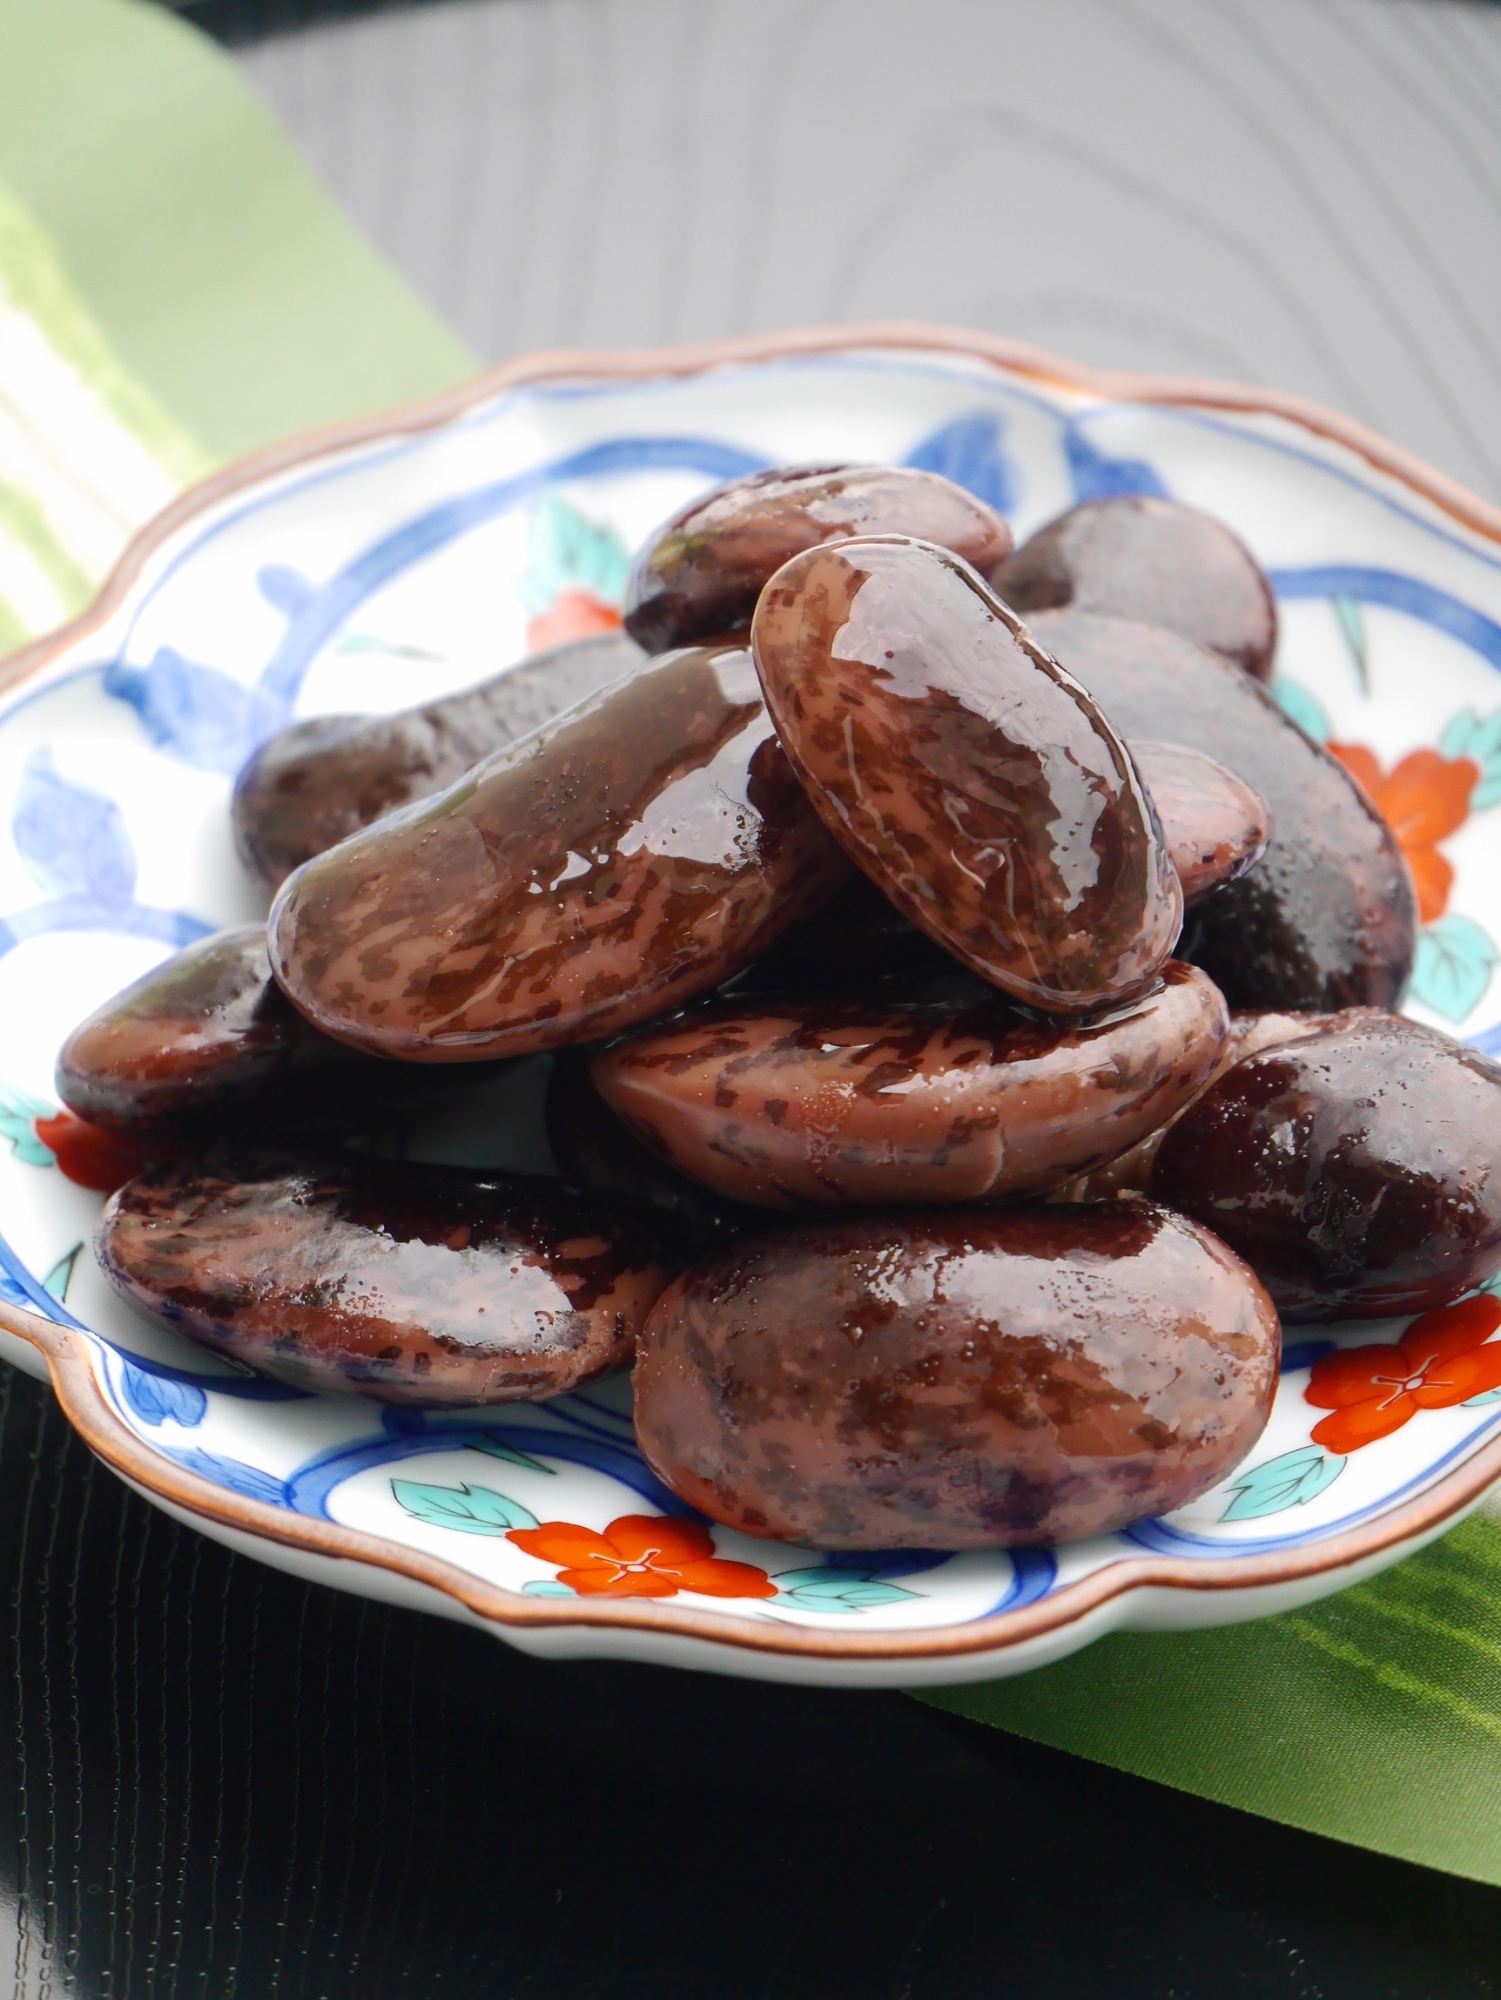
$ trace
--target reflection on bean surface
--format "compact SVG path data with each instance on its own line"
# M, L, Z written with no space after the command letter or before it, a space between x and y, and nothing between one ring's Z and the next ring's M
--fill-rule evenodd
M1040 530L991 574L999 594L1021 614L1069 606L1079 611L1131 619L1172 629L1227 658L1260 680L1270 678L1277 633L1275 601L1266 578L1245 546L1223 522L1190 506L1162 498L1133 495L1083 502Z
M1422 1312L1483 1283L1501 1266L1501 1065L1414 1022L1374 1010L1355 1010L1311 1035L1246 1057L1220 1077L1169 1131L1152 1167L1151 1192L1211 1227L1254 1266L1284 1314L1296 1318L1376 1318Z
M264 924L222 932L187 947L128 987L74 1030L57 1058L56 1085L61 1100L79 1116L114 1130L302 1123L334 1120L363 1127L434 1097L442 1080L350 1049L320 1033L289 1003L271 977Z
M936 474L908 468L833 465L776 469L733 480L684 507L646 546L632 571L625 613L626 629L651 651L749 630L758 595L771 575L795 554L847 536L893 533L914 536L953 551L984 573L1012 550L1011 532L996 513L962 488Z
M779 736L829 830L904 914L977 972L1019 1000L1054 1013L1088 1012L1143 991L1167 960L1182 921L1182 896L1149 798L1126 749L1094 702L1039 649L973 570L930 544L891 538L843 543L797 557L768 583L756 611L753 638L757 666Z
M95 1246L104 1273L136 1307L216 1350L311 1390L354 1391L386 1401L461 1404L528 1400L561 1392L631 1358L635 1337L667 1273L606 1211L546 1181L381 1160L290 1163L283 1157L230 1157L149 1172L120 1190L104 1209Z
M1131 753L1156 806L1167 848L1181 883L1186 905L1193 906L1219 888L1247 873L1262 858L1270 832L1270 815L1259 795L1210 757L1179 744L1140 740L1131 742Z
M1266 690L1213 654L1164 629L1070 611L1040 613L1028 621L1037 639L1093 694L1129 742L1150 737L1185 744L1216 759L1261 796L1274 822L1267 849L1252 871L1209 897L1191 914L1178 955L1204 966L1234 1008L1334 1010L1356 1005L1395 1006L1411 967L1418 918L1410 877L1395 840L1373 806L1341 766L1289 720Z
M681 1276L658 1302L640 1339L635 1379L636 1434L649 1464L676 1493L714 1519L750 1533L837 1549L991 1547L1064 1540L1107 1531L1187 1503L1233 1469L1264 1428L1278 1369L1276 1311L1245 1265L1205 1230L1146 1201L1079 1207L982 1207L822 1222L730 1246Z
M581 640L523 661L476 686L384 717L331 716L298 722L269 740L249 761L236 779L231 814L238 853L250 873L270 895L297 866L383 816L417 799L437 794L460 779L478 761L528 733L641 663L641 649L620 634Z
M983 1008L889 1007L832 998L748 1010L727 1003L639 1033L594 1055L592 1073L605 1099L673 1165L726 1196L775 1208L967 1201L1041 1191L1122 1153L1184 1107L1216 1062L1228 1029L1228 1015L1216 988L1193 968L1170 964L1161 985L1142 1000L1096 1021L1038 1022L996 999Z
M846 880L849 868L811 809L774 735L747 652L703 647L660 656L523 741L485 761L450 791L381 822L309 863L286 883L270 918L273 970L294 1004L326 1032L370 1050L423 1061L462 1061L541 1050L616 1031L721 983Z

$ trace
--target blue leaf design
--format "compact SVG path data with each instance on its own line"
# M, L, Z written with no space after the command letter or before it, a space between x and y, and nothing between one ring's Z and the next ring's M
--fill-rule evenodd
M488 1435L471 1436L464 1441L468 1447L497 1459L537 1472L555 1476L555 1469L529 1454L508 1445Z
M771 1579L778 1585L778 1596L821 1612L848 1613L921 1595L896 1584L878 1579L873 1573L823 1566L780 1573Z
M1361 603L1357 598L1337 594L1331 600L1339 629L1351 659L1360 688L1366 696L1370 693L1366 641Z
M257 572L256 583L261 595L266 602L289 618L295 617L311 603L316 595L316 587L290 565L273 564L264 566Z
M52 897L82 896L109 907L129 904L136 880L136 859L120 808L112 799L66 782L57 771L50 748L34 750L23 771L13 806L11 837L32 878Z
M1484 997L1501 954L1487 932L1473 920L1452 912L1429 925L1419 933L1407 994L1451 1022L1461 1022Z
M532 515L528 565L516 584L523 606L533 615L545 612L563 589L583 589L610 605L623 601L629 569L629 551L612 525L592 521L551 489L544 493Z
M1234 1497L1219 1518L1225 1522L1258 1519L1293 1507L1308 1504L1342 1473L1347 1459L1324 1452L1318 1445L1308 1445L1280 1455L1248 1471L1229 1488Z
M923 441L907 458L908 466L945 476L1003 515L1011 509L1015 500L1015 484L1002 442L1003 426L994 414L981 413L953 420Z
M1469 801L1471 812L1485 809L1501 802L1501 709L1484 720L1471 708L1453 718L1443 732L1439 747L1445 759L1467 758L1477 765L1480 775Z
M1316 1338L1304 1341L1291 1343L1284 1342L1281 1354L1279 1373L1284 1374L1311 1367L1326 1354L1334 1351L1337 1343L1327 1338Z
M13 1087L0 1085L0 1138L9 1143L16 1158L29 1165L47 1167L55 1166L55 1156L36 1134L35 1119L55 1115L54 1107Z
M1110 458L1086 438L1075 420L1067 426L1064 441L1076 502L1137 494L1167 497L1167 489L1152 466L1143 460Z
M553 1579L536 1579L522 1584L523 1594L546 1598L568 1598L576 1595L572 1588Z
M1285 713L1317 744L1327 743L1331 732L1328 717L1322 706L1305 687L1279 674L1270 682L1269 691Z
M195 1385L175 1380L169 1375L150 1372L129 1361L122 1361L121 1394L129 1408L145 1423L155 1428L168 1418L185 1427L195 1427L202 1422L207 1410L207 1399L203 1390Z
M241 1461L197 1447L184 1450L167 1451L165 1455L184 1468L244 1497L277 1506L286 1505L284 1481Z
M105 671L104 692L133 706L153 744L192 766L234 775L262 742L280 727L286 718L281 705L259 689L250 689L217 670L189 660L171 648L162 647L146 668L134 668L117 661Z
M43 1279L43 1288L53 1297L62 1303L66 1302L67 1293L80 1255L84 1247L81 1240L55 1261Z
M1501 1402L1501 1387L1478 1395L1467 1400L1462 1406L1466 1408L1479 1408Z
M393 1495L405 1511L424 1523L478 1535L502 1536L510 1529L537 1528L537 1518L518 1503L491 1489L470 1487L466 1483L456 1487L423 1484L394 1478L390 1482Z

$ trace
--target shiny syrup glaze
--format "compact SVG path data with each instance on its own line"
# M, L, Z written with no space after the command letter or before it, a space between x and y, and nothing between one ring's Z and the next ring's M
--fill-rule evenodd
M56 1089L66 1107L94 1124L122 1132L336 1122L363 1128L436 1098L445 1080L346 1047L321 1034L291 1006L271 977L264 924L219 933L187 947L128 987L76 1028L64 1043L56 1065Z
M935 474L909 468L835 465L775 469L732 480L680 510L647 544L635 564L627 591L625 626L650 651L749 630L757 599L767 580L791 557L821 544L851 536L892 533L915 536L955 552L984 573L1012 551L1011 531L996 513L955 484Z
M774 736L748 653L738 648L696 648L659 657L523 741L486 760L450 791L381 822L308 863L285 884L270 918L272 969L293 1003L325 1032L371 1051L421 1061L460 1061L531 1052L617 1031L726 980L848 877L848 867L811 808Z
M1285 1316L1298 1319L1377 1318L1416 1313L1447 1303L1490 1278L1501 1264L1501 1067L1475 1051L1394 1014L1359 1009L1299 1039L1241 1058L1170 1129L1152 1165L1151 1193L1210 1227L1252 1264Z
M226 1158L153 1170L118 1191L104 1209L94 1247L104 1273L135 1307L213 1349L312 1391L350 1391L386 1401L460 1405L529 1400L560 1393L630 1359L644 1316L666 1281L666 1270L607 1212L546 1181L379 1160L288 1164L284 1158Z
M830 832L907 917L984 978L1025 1003L1059 1014L1093 1011L1144 991L1167 960L1182 922L1182 896L1149 797L1126 749L1096 704L1037 646L974 571L933 545L890 538L842 543L797 557L763 591L752 630L756 663L778 734Z
M1022 614L1062 607L1168 627L1225 657L1261 681L1270 679L1277 632L1275 601L1267 579L1245 546L1223 522L1194 508L1163 498L1133 495L1085 502L1043 527L992 573L992 582L1005 601Z
M640 664L642 649L618 633L575 642L523 661L474 687L383 717L317 717L294 724L269 740L241 770L233 790L232 819L236 848L244 865L269 896L302 863L405 804L437 794L459 780L477 762L542 725Z
M638 1442L653 1471L688 1504L732 1528L827 1549L972 1548L1048 1543L1109 1531L1186 1504L1227 1474L1261 1435L1275 1388L1280 1346L1276 1312L1249 1270L1207 1231L1144 1200L1076 1208L1031 1204L825 1221L731 1246L683 1275L655 1305L638 1344L634 1401Z
M1168 851L1182 886L1186 906L1192 907L1216 890L1250 872L1264 853L1271 831L1270 813L1258 794L1212 758L1181 744L1133 739L1130 752L1156 806Z
M1213 984L1191 968L1170 963L1160 987L1132 1005L1097 1020L1063 1023L1031 1019L1000 1001L960 1010L934 1006L894 1008L829 998L747 1010L727 1003L639 1033L595 1054L590 1068L601 1095L667 1162L726 1197L778 1209L974 1201L1042 1191L1125 1152L1184 1106L1213 1069L1228 1032L1228 1014Z
M1265 852L1251 872L1208 897L1191 915L1178 955L1204 966L1234 1008L1334 1011L1349 1006L1395 1006L1411 967L1418 918L1410 877L1397 844L1374 807L1340 764L1303 734L1262 687L1212 653L1162 628L1068 611L1041 613L1028 621L1036 638L1099 702L1128 742L1152 738L1186 744L1217 760L1260 795L1274 823Z
M605 1101L591 1079L587 1052L568 1048L554 1056L545 1103L546 1134L555 1159L567 1182L620 1211L646 1211L652 1218L657 1231L685 1264L751 1230L764 1230L768 1222L764 1211L723 1197L661 1159Z

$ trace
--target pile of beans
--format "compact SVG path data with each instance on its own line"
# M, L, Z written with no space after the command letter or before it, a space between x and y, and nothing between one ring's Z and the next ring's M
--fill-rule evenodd
M717 1522L830 1549L999 1547L1100 1533L1186 1503L1228 1474L1264 1428L1279 1366L1280 1321L1417 1314L1486 1282L1501 1263L1501 1068L1396 1014L1416 935L1414 892L1393 836L1350 775L1287 718L1266 689L1277 631L1272 595L1246 548L1216 520L1168 501L1133 497L1080 505L1017 549L1002 519L945 479L912 470L821 465L731 481L670 520L637 559L622 634L558 649L476 688L393 717L302 722L260 749L235 786L238 851L274 900L268 926L220 934L178 955L74 1031L58 1064L64 1102L147 1163L107 1204L96 1241L102 1269L134 1304L209 1346L305 1386L436 1405L547 1397L633 1359L639 1445L665 1484ZM553 1051L547 1122L561 1182L385 1159L374 1138L495 1063Z

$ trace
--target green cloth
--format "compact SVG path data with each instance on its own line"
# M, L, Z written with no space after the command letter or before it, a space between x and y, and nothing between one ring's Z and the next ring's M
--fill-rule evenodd
M180 481L209 462L305 426L422 394L467 374L473 362L351 231L224 59L192 30L132 0L0 0L0 646L82 602L125 535ZM923 1694L938 1705L1253 1812L1458 1873L1501 1883L1501 1526L1479 1515L1435 1547L1382 1577L1296 1615L1199 1635L1117 1635L1054 1667L1011 1680ZM31 444L13 423L19 381ZM116 472L99 490L104 458Z

